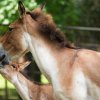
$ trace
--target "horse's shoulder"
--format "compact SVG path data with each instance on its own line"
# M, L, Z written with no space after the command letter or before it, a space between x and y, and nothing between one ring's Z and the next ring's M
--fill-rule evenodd
M84 49L80 50L80 52L78 54L78 61L77 59L79 67L81 67L82 70L85 76L87 77L93 82L100 86L100 52L95 51L91 50Z

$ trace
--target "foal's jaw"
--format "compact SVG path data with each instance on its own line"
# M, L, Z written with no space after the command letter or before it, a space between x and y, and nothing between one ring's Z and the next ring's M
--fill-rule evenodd
M21 76L20 72L18 72L22 70L30 64L30 61L27 61L20 64L12 63L8 64L10 65L5 65L1 67L0 68L0 72L5 78L13 83L15 83L18 79L18 73L20 77Z
M13 68L11 66L7 65L4 66L4 67L0 69L1 76L2 74L3 76L4 77L11 82L14 83L16 82L17 79L18 81L17 76L17 72L15 72Z

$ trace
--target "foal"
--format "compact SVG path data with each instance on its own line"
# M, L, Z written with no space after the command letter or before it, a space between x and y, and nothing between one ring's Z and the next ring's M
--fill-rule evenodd
M25 62L22 64L17 64L13 63L15 64L5 65L5 66L0 68L0 72L2 76L11 82L15 87L17 91L22 98L24 100L54 100L53 97L53 93L51 85L40 85L33 82L32 82L22 75L19 71L20 71L27 66L29 66L27 65L31 62Z
M100 100L100 96L98 91L100 91L100 53L95 51L84 49L77 49L70 45L70 43L66 40L65 39L64 34L60 31L58 29L53 21L51 16L42 12L43 6L43 4L33 10L34 11L28 12L26 11L24 6L23 6L22 2L19 2L19 8L20 18L9 25L10 30L1 38L1 47L11 58L12 59L17 58L29 51L31 52L34 58L34 59L38 66L41 72L46 76L49 81L51 81L55 95L55 99L58 100L58 99L63 100ZM1 56L0 56L1 59L3 57Z

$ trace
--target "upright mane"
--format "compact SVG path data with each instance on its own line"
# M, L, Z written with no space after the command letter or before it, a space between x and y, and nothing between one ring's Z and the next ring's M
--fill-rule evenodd
M27 14L29 14L33 19L34 20L38 22L38 31L48 39L55 43L59 46L62 47L66 47L74 49L77 47L72 46L70 42L66 39L64 34L57 28L50 15L42 13L43 12L27 12Z

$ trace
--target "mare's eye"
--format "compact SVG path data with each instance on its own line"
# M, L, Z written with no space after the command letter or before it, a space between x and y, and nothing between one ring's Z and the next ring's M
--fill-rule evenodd
M12 31L13 29L14 28L9 28L9 31Z

